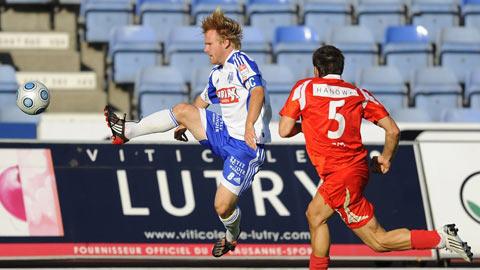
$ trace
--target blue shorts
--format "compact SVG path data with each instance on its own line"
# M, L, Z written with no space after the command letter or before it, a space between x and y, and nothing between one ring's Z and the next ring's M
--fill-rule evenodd
M254 178L254 175L258 172L259 168L263 163L265 158L265 151L263 145L258 145L256 150L252 149L242 140L236 139L230 136L221 116L211 111L202 109L200 112L206 133L208 139L200 141L200 144L212 150L214 154L220 157L224 160L223 171L223 178L221 182L225 187L238 196L244 191L250 187Z

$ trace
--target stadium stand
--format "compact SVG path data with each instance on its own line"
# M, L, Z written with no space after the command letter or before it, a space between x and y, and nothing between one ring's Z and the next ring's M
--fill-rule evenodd
M423 123L434 122L436 121L436 118L431 115L432 112L427 110L423 108L398 108L397 109L393 109L390 113L395 120L395 121L402 122L419 122Z
M431 102L463 98L463 103L455 103L454 107L480 108L479 66L480 48L480 25L479 20L480 0L306 0L302 1L272 0L229 1L225 0L195 0L191 2L182 0L0 0L0 62L14 73L17 84L33 79L48 82L54 101L61 98L62 102L52 102L49 112L97 112L108 102L123 111L133 111L138 103L138 69L152 67L174 68L183 76L182 95L191 100L204 88L211 66L203 51L203 36L198 25L202 18L217 6L221 6L227 14L244 24L243 50L255 60L268 78L269 66L291 69L292 83L300 78L313 75L311 64L311 52L323 43L334 44L344 51L346 58L344 78L370 90L389 108L404 109L409 105L428 110ZM447 66L456 77L455 87L444 86L453 90L451 96L424 91L412 74L413 68L440 69ZM178 102L177 96L158 95L164 105ZM266 80L269 90L276 95L276 86L278 75ZM136 44L129 38L146 41L147 45ZM112 31L122 39L110 40ZM130 29L122 35L114 29ZM288 92L291 87L285 81L284 88ZM2 77L13 75L3 72ZM9 98L2 98L1 103Z
M398 69L392 66L377 66L375 67L361 69L357 76L356 83L358 87L364 88L372 92L379 101L389 109L408 108L408 90Z
M478 0L464 0L462 5L461 6L461 13L464 23L465 27L474 27L478 29L480 29L480 1Z
M307 68L310 68L312 64L312 52L320 46L320 41L318 35L308 27L304 26L282 26L276 28L273 44L273 51L277 64L283 65L289 67L294 75L294 79L299 80L307 76Z
M155 31L160 41L164 42L168 39L171 29L177 26L188 25L190 21L190 18L188 10L188 5L182 0L138 0L136 6L136 14L141 24L152 27Z
M460 82L464 82L467 71L479 65L480 61L480 31L474 28L458 27L453 27L449 28L443 28L440 34L439 41L439 63L444 66L448 66L456 75Z
M360 26L342 26L334 28L327 42L334 45L343 51L345 58L345 63L343 77L346 81L354 82L356 75L360 68L364 68L378 65L379 59L378 60L379 49L370 30L367 28Z
M440 120L439 108L445 109L450 108L460 108L462 105L462 89L456 77L452 71L445 67L429 67L421 69L417 69L412 76L410 97L414 102L415 107L429 110L436 121Z
M138 101L138 116L144 116L150 114L160 109L165 109L170 108L174 105L181 102L188 102L189 99L187 87L180 71L174 67L156 66L152 66L140 70L135 80L135 96Z
M110 33L111 30L115 27L127 25L133 23L133 6L131 0L83 0L81 4L80 19L84 24L84 39L89 42L108 42Z
M270 97L270 102L272 109L272 121L279 121L279 113L289 95L291 89L294 85L297 80L294 75L288 67L284 65L270 64L272 65L264 65L260 66L262 77L266 82L266 86Z
M358 24L370 29L373 33L376 43L382 43L385 39L385 31L389 26L404 25L407 21L406 6L403 0L359 0L356 10L356 16L358 19Z
M116 83L134 83L136 73L142 68L162 64L163 60L162 48L154 30L148 26L129 25L127 26L113 28L110 36L109 45L110 73L112 77L112 81Z
M174 28L171 33L165 47L167 62L171 65L178 68L182 74L184 80L188 82L194 69L197 67L206 66L211 66L208 58L203 51L203 35L201 29L197 26L182 26Z
M352 3L348 0L304 0L302 10L304 25L309 27L318 33L320 41L325 41L329 35L331 30L335 26L344 26L352 24Z
M480 109L480 67L471 70L467 76L465 84L465 104L466 104L472 108Z
M430 40L428 31L423 26L409 25L404 26L392 26L387 28L385 43L382 49L382 57L385 65L396 66L401 73L405 81L409 81L413 67L421 68L422 67L432 66L433 64L434 47Z
M459 26L460 16L457 0L412 0L410 9L410 13L412 24L425 26L432 40L436 40L436 38L441 29L445 27Z
M270 44L266 40L263 34L258 27L246 26L243 29L242 50L255 60L257 64L267 63L271 63L273 59Z
M196 25L200 25L204 17L205 17L213 11L218 7L221 7L224 12L228 16L241 24L245 24L243 6L239 0L192 0L191 5L191 15Z
M246 9L246 14L249 20L250 25L257 27L263 32L266 39L270 42L273 40L276 27L281 26L295 25L298 24L297 7L295 3L291 0L249 0Z
M447 109L443 110L442 115L442 122L472 122L470 123L480 122L480 111L479 109L467 108L458 108L456 109Z

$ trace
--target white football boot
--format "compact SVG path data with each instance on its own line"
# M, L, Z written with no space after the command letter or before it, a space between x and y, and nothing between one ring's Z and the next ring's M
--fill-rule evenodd
M442 238L442 242L445 244L444 247L445 249L458 254L465 260L468 262L472 262L473 257L473 253L471 251L471 247L467 243L462 241L458 234L458 228L455 227L455 224L447 224L442 227L438 232Z

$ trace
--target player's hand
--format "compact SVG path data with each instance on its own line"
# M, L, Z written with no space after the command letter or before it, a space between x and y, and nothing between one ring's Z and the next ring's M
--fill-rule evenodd
M255 131L253 125L247 125L245 129L245 131L244 138L247 145L253 149L256 150L257 148L256 136Z
M188 140L188 138L185 133L187 130L186 126L180 125L175 129L174 134L174 138L179 141L187 142Z
M385 174L389 171L391 164L391 162L387 159L380 155L381 156L375 156L372 158L370 166L371 166L371 170L375 173L378 173Z

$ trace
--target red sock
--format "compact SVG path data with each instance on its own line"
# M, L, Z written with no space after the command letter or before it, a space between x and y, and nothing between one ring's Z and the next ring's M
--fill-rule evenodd
M440 243L441 239L440 235L435 231L421 230L411 230L411 243L412 249L432 249L436 248L439 243Z
M310 257L309 269L312 270L325 270L328 268L329 262L329 257L318 257L316 256L312 253Z

